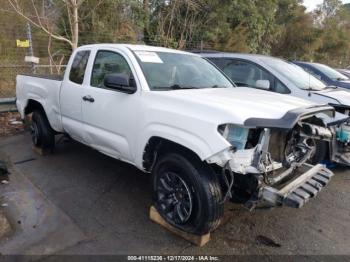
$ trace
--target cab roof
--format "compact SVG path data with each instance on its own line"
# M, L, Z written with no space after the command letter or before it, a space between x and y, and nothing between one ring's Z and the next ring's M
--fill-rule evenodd
M162 47L153 46L147 45L125 44L110 44L106 43L104 44L99 44L85 45L78 48L77 50L81 49L92 48L127 48L133 51L141 51L158 52L162 52L175 53L191 55L198 56L196 55L191 53L173 49Z

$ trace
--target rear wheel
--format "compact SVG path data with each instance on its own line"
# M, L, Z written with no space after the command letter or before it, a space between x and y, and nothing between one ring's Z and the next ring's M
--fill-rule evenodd
M169 153L160 159L153 170L152 175L153 199L155 207L162 217L170 224L177 228L189 233L196 234L205 234L212 231L219 225L223 212L222 193L216 176L209 166L206 165L198 159L185 157L177 153Z
M33 141L34 146L44 149L51 150L54 148L55 142L55 133L53 129L51 127L45 114L41 111L34 111L32 117L32 121L30 129L31 131L32 143Z

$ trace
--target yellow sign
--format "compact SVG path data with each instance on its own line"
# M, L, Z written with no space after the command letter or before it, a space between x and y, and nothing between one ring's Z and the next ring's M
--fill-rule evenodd
M18 39L16 41L17 47L26 48L28 48L30 45L29 40L22 41Z

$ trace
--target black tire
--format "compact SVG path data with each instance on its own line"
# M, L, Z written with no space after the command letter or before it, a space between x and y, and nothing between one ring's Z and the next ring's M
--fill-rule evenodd
M30 129L31 129L32 141L35 146L44 149L49 150L53 150L55 145L55 132L51 127L45 113L41 111L37 110L39 111L34 111L32 117L32 121Z
M315 152L311 158L309 162L313 165L319 164L320 163L325 160L328 160L329 158L328 154L329 150L329 142L316 140L314 142L316 147Z
M177 153L168 153L158 160L152 172L152 183L153 199L155 207L161 216L171 225L181 230L192 234L201 235L212 231L216 229L220 223L224 209L224 205L222 202L222 192L217 177L211 168L195 157L188 156L186 157ZM164 181L174 189L172 190L164 190ZM177 204L169 203L175 199L180 201ZM187 219L181 219L180 212L183 216ZM171 183L167 176L172 177ZM192 208L188 208L190 203Z

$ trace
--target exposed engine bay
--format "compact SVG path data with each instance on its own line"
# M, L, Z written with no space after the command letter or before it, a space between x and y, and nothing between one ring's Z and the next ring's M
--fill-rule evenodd
M301 115L297 120L292 128L259 127L251 128L228 124L220 126L218 131L232 146L228 152L223 152L209 160L223 168L223 187L227 190L226 198L237 199L245 203L248 208L252 209L263 200L274 206L285 205L293 207L300 207L310 198L316 195L319 190L327 184L333 173L320 164L315 166L307 164L315 153L316 143L321 142L333 143L338 142L340 138L349 139L347 127L344 123L347 119L342 115L335 117L335 111L324 111L311 114Z
M329 153L330 151L329 157L331 161L338 163L343 165L350 166L350 114L350 109L346 107L334 106L335 109L339 115L344 116L344 115L349 117L348 121L342 121L338 124L332 127L336 134L336 135L329 145Z
M344 165L350 166L350 122L347 122L335 128L336 135L336 138L332 140L332 142L329 149L331 153L330 156L331 160L337 163Z

